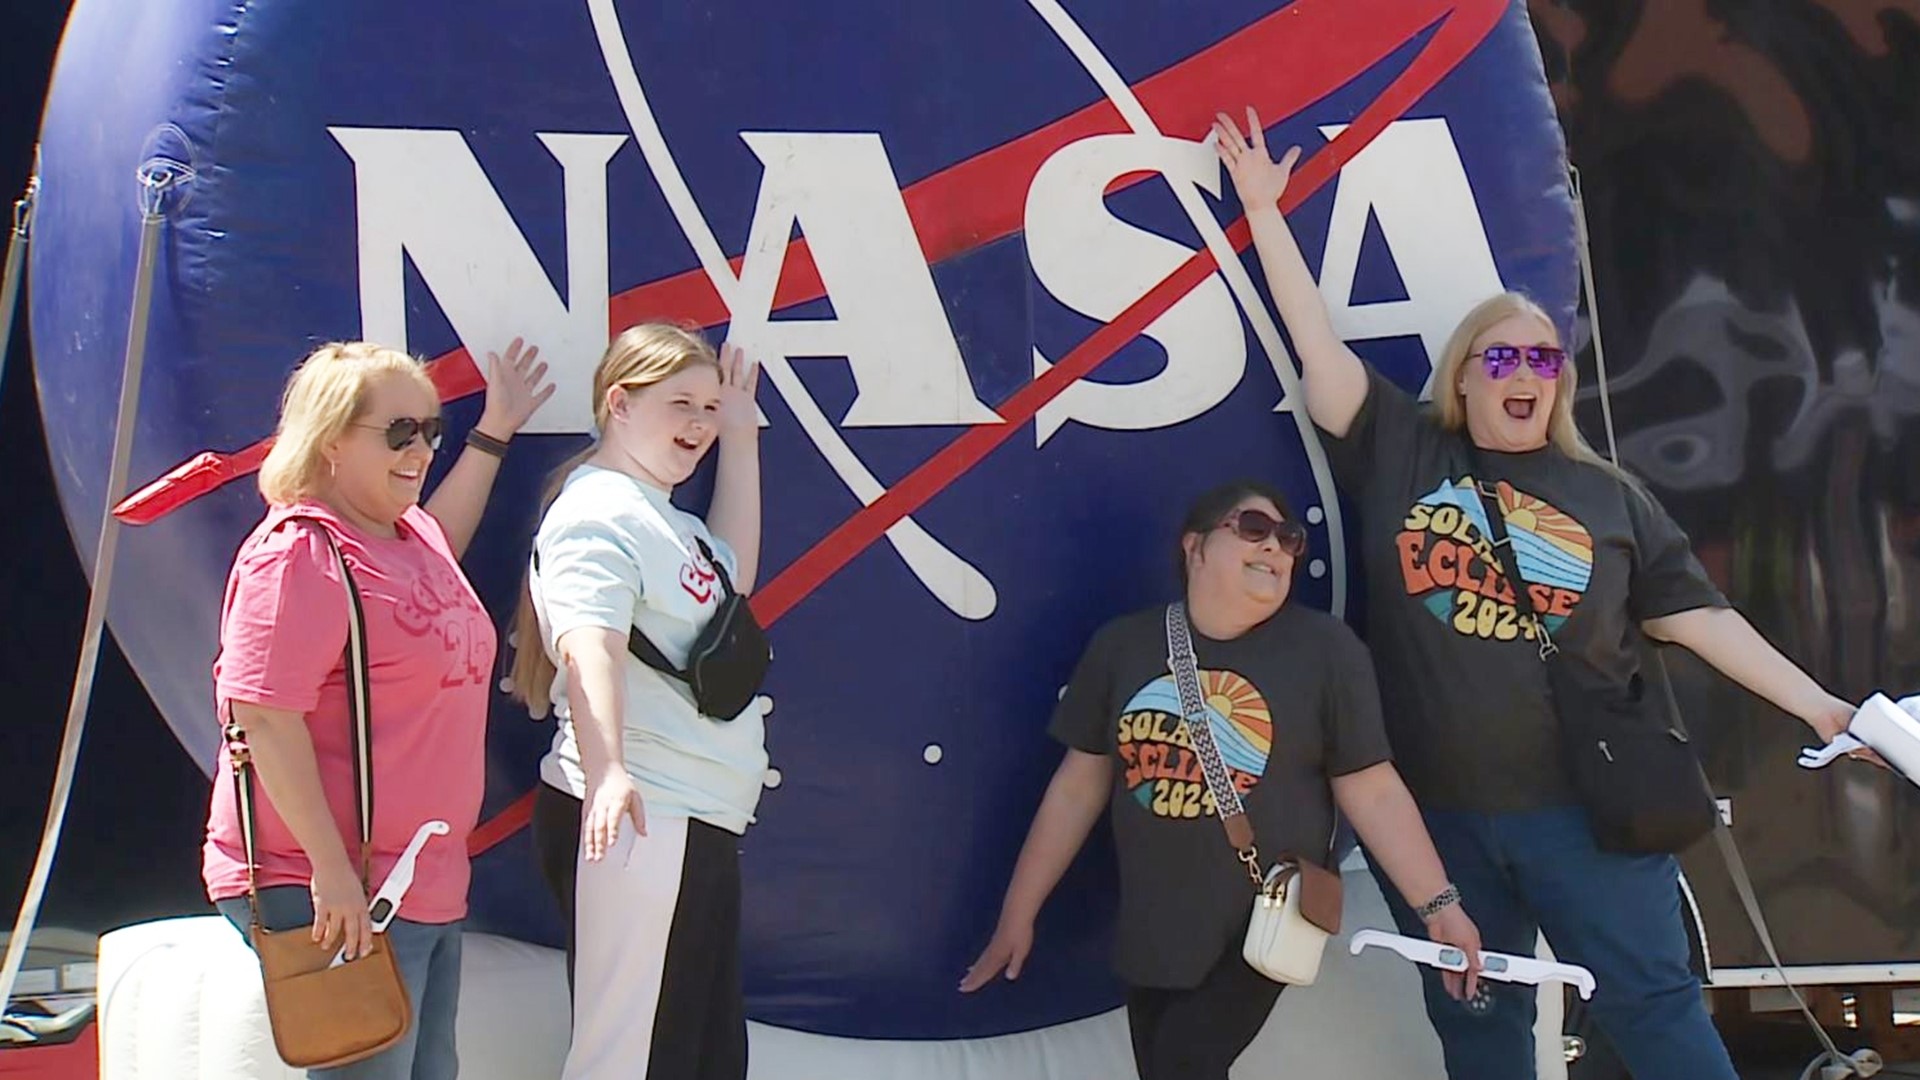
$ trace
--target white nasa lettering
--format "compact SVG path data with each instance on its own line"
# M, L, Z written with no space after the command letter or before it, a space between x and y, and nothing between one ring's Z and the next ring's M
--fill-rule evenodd
M1188 246L1123 221L1106 207L1106 186L1120 176L1144 170L1162 173L1170 184L1193 184L1218 197L1222 177L1215 154L1206 144L1146 135L1093 136L1070 143L1049 157L1034 176L1026 199L1024 224L1028 256L1036 278L1057 300L1079 313L1103 321L1115 318L1195 254ZM1142 332L1167 350L1165 367L1151 378L1127 384L1078 381L1038 412L1035 445L1042 445L1069 420L1106 430L1146 430L1174 425L1205 413L1229 395L1245 373L1246 348L1232 295L1217 273L1174 304ZM1036 376L1052 366L1037 347L1033 354Z
M362 337L409 347L404 265L409 256L454 330L482 367L486 350L501 350L515 335L539 344L557 382L566 389L585 387L608 338L609 301L606 163L627 139L614 134L541 134L537 136L564 171L568 295L564 302L461 134L457 131L334 127L327 129L355 163ZM590 404L585 394L562 392L541 408L523 430L529 433L573 433L591 428Z
M839 426L919 426L1002 422L974 392L879 137L869 133L743 133L766 167L738 282L726 282L737 340L783 357L845 356L857 397ZM541 343L563 388L584 386L606 338L608 305L606 164L626 138L609 134L540 134L564 174L568 296L563 300L461 134L453 130L329 128L355 165L363 337L408 342L404 263L410 258L461 340L482 353L519 334ZM1464 166L1444 118L1394 122L1343 169L1335 198L1319 282L1338 331L1348 341L1417 334L1435 358L1460 314L1502 287ZM1186 245L1126 223L1105 209L1103 190L1115 177L1146 168L1217 194L1220 182L1202 144L1135 134L1080 139L1049 157L1029 189L1024 217L1035 277L1063 303L1090 317L1112 319L1192 254ZM1174 305L1145 331L1168 352L1165 370L1125 386L1081 381L1041 411L1035 440L1042 445L1069 420L1105 430L1150 430L1190 420L1217 405L1243 378L1247 347L1228 290L1217 274ZM773 294L795 222L803 226L835 319L773 320ZM1352 293L1368 213L1377 216L1409 299L1355 305ZM579 432L591 427L585 399L563 392L532 418L529 432ZM1036 371L1049 363L1036 349Z
M1319 282L1335 331L1347 342L1401 336L1420 336L1431 363L1437 361L1454 326L1474 305L1503 289L1483 223L1460 156L1445 118L1428 118L1393 122L1345 166L1339 176ZM1408 299L1354 305L1353 288L1369 211L1377 217ZM1320 130L1329 141L1345 130L1345 125L1324 125Z
M788 358L846 357L857 389L842 427L951 425L997 423L998 416L977 398L880 137L870 133L744 132L740 137L762 161L764 170L737 289L726 290L733 320L729 334L751 351ZM795 223L799 223L836 318L773 321L771 314L778 280Z

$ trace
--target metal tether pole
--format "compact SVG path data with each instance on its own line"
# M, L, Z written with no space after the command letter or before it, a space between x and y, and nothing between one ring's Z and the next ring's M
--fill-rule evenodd
M3 273L0 277L0 380L3 376L18 304L18 300L25 259L30 242L32 221L39 187L37 153L35 175L29 178L24 194L14 205L11 231Z
M0 1006L11 996L44 895L73 786L104 626L119 534L118 521L110 511L127 484L145 352L152 293L166 194L182 176L175 164L150 161L139 172L141 229L110 470L106 485L79 660L40 847L0 970Z
M1803 1080L1819 1075L1840 1078L1852 1076L1871 1077L1881 1070L1881 1058L1872 1048L1864 1048L1849 1056L1839 1050L1786 973L1744 863L1728 826L1721 820L1714 826L1715 840L1752 927L1782 985L1787 990L1822 1047L1822 1053L1805 1069ZM1577 168L1569 167L1571 194L1575 214L1577 243L1609 455L1615 466L1620 464L1600 327L1596 292L1583 197ZM1656 651L1654 655L1665 678L1664 661Z
M1608 374L1601 332L1583 194L1577 167L1568 167L1576 223L1578 256L1587 306L1590 335L1594 350L1596 372L1608 449L1608 456L1615 466L1620 466L1620 462L1608 386Z

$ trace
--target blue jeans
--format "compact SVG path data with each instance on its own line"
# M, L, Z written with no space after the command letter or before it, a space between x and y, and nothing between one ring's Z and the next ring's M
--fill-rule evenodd
M459 1070L455 1033L460 977L463 923L425 924L395 918L384 932L409 993L414 1017L410 1030L398 1045L362 1061L339 1068L308 1070L309 1080L454 1080ZM310 892L305 886L276 886L259 890L260 917L265 930L278 931L310 924L313 919ZM219 900L216 908L249 938L250 914L246 898Z
M1428 811L1423 814L1436 848L1488 950L1533 956L1538 932L1543 931L1558 958L1590 969L1597 983L1590 1012L1636 1080L1739 1080L1706 1008L1700 984L1690 968L1688 939L1682 916L1677 861L1669 856L1625 856L1598 850L1584 812L1576 807L1498 814ZM1443 1046L1450 1080L1534 1080L1536 1069L1533 1036L1536 1002L1532 986L1486 981L1481 999L1465 1004L1446 995L1436 971L1421 967L1428 1016ZM1424 927L1373 860L1369 862L1402 934L1425 938Z

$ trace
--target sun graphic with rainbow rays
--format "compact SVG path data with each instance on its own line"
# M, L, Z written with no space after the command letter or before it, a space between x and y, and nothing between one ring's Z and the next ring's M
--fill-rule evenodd
M1273 733L1272 715L1264 698L1248 680L1233 671L1200 671L1203 696L1208 708L1209 727L1223 759L1229 767L1257 776L1263 774L1271 748Z
M1499 500L1508 529L1528 533L1584 564L1591 565L1594 551L1590 534L1577 520L1535 496L1520 491L1502 481L1498 486Z
M1116 753L1124 769L1123 784L1143 808L1159 817L1193 819L1214 814L1200 759L1187 730L1175 676L1168 672L1153 679L1133 695L1119 717ZM1204 721L1234 786L1244 795L1266 772L1274 735L1273 715L1265 698L1252 682L1234 671L1199 670Z

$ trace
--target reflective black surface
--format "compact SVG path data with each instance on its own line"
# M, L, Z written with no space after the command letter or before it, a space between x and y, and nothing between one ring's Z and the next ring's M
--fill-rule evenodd
M1920 3L1915 0L1797 0L1786 2L1531 0L1530 7L1585 191L1618 449L1688 531L1706 568L1761 631L1835 693L1854 701L1871 692L1920 693ZM1809 774L1793 762L1799 747L1815 741L1806 727L1682 655L1669 657L1684 710L1732 816L1780 949L1789 965L1920 962L1920 791L1896 777L1849 761ZM1710 843L1684 859L1714 969L1751 968L1766 963ZM1591 342L1582 342L1582 426L1599 446L1605 429Z

